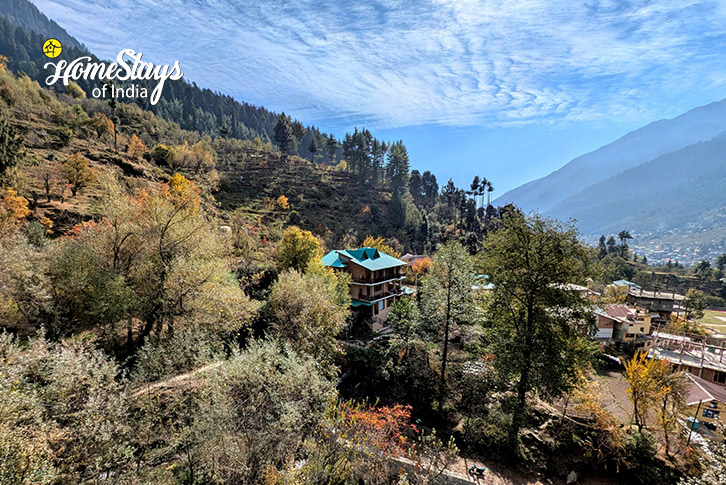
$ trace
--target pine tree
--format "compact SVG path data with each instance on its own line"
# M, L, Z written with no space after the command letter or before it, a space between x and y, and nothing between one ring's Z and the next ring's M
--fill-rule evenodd
M294 133L292 123L287 115L283 112L278 118L274 128L274 139L279 145L281 152L288 154L293 154L297 152L297 140Z
M308 147L309 152L310 150L311 156L311 161L315 162L314 161L315 155L318 151L318 145L316 141L316 137L314 133L311 137Z
M618 235L619 240L620 238L621 243L620 248L622 257L627 259L627 252L628 248L627 241L629 239L633 239L631 235L628 230L622 230Z
M429 171L425 171L422 176L422 190L424 197L426 207L432 207L437 203L438 193L439 189L436 177Z
M0 177L11 167L15 166L20 158L23 145L23 137L17 134L17 130L7 122L4 115L0 114Z
M599 238L598 247L598 257L599 259L603 259L607 254L608 253L606 245L606 239L604 235L600 235L602 236Z
M418 206L423 206L425 198L423 191L423 182L421 174L418 170L412 170L410 175L409 182L409 191L413 197L414 203Z
M329 160L331 163L336 161L336 155L337 151L340 147L338 142L334 135L330 134L327 140L326 145L326 149L328 154Z
M607 240L606 245L608 254L612 254L617 252L617 245L614 237L611 235Z
M388 179L392 189L394 192L399 191L407 186L409 174L409 159L406 147L400 140L392 145L388 154L388 163L387 167Z

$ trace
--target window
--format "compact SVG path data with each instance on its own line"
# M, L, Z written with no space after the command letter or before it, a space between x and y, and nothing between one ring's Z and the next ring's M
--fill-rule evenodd
M393 299L389 299L388 301L387 299L387 307L391 307L393 303Z
M385 306L385 300L382 300L378 302L378 310L380 311L384 310Z
M714 382L717 382L722 384L726 383L726 373L722 372L716 371L714 375Z
M703 412L703 417L708 418L716 419L719 417L719 413L720 412L709 409L704 409Z

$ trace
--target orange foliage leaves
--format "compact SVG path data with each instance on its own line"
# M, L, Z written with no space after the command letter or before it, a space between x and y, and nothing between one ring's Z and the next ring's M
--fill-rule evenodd
M420 276L428 272L431 267L433 263L432 259L428 257L423 257L425 258L417 259L411 266L411 270L416 274Z
M377 408L357 406L344 402L341 406L342 419L347 427L354 429L360 443L379 450L388 455L403 455L410 449L409 437L418 432L415 425L410 424L411 412L412 407L396 404L390 407L386 406Z

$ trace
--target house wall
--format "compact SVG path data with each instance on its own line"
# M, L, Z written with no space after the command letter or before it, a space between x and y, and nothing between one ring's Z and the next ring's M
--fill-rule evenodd
M718 401L702 402L699 408L698 403L696 403L687 407L685 413L689 417L694 417L700 422L699 426L705 426L713 432L714 432L719 440L723 440L723 435L721 434L717 425L720 421L720 417L726 417L726 404Z
M360 266L359 266L352 262L349 262L347 267L352 279L359 278L365 278L370 277L370 271Z
M596 339L612 339L614 336L615 322L613 319L603 315L597 314L597 324L598 330L594 337Z
M609 328L598 328L597 332L594 336L595 339L612 339L613 337L613 328L611 327Z

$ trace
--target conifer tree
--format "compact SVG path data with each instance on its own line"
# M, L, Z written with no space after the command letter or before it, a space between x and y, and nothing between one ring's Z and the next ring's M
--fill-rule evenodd
M289 117L283 112L278 118L274 128L274 139L279 145L281 152L288 154L292 154L297 152L297 140L293 129L293 125Z
M16 129L9 124L2 113L0 113L0 177L11 167L16 165L21 155L21 151L23 146L23 137L17 133Z
M389 182L393 191L396 192L400 191L407 186L409 174L409 157L405 146L401 140L392 145L388 154L388 163L387 170Z
M308 145L308 151L310 151L311 155L311 161L315 162L314 161L315 155L318 151L319 150L315 134L313 134Z
M327 140L326 144L326 148L330 163L336 161L336 152L340 147L338 142L334 135L331 133Z

